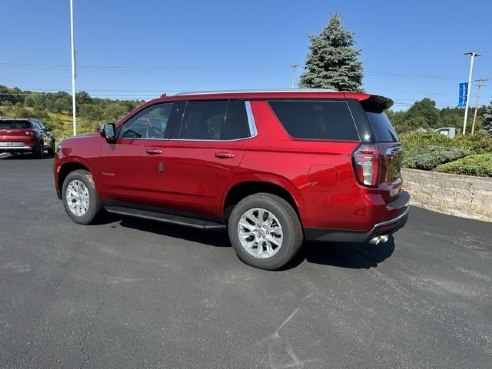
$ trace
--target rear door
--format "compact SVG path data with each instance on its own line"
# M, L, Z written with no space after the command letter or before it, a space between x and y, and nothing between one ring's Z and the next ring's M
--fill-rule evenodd
M167 145L165 156L166 187L168 192L172 194L172 207L187 212L204 214L215 217L222 217L221 200L241 161L251 133L247 116L245 102L241 100L214 100L212 101L189 101L186 106L181 125L175 129L170 140Z

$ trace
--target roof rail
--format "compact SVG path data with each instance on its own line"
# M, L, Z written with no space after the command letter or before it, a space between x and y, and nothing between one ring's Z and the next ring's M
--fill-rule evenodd
M173 95L173 96L192 95L200 95L221 94L226 94L233 93L231 94L250 93L265 93L288 92L339 92L336 90L331 89L315 88L300 88L296 89L254 89L232 90L228 90L206 91L193 91L181 92Z

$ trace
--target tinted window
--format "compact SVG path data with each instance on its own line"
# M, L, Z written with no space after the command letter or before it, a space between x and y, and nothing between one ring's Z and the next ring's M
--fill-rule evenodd
M189 101L186 108L180 137L184 139L215 140L228 140L247 137L249 136L249 130L247 117L243 101L227 101Z
M358 134L350 111L346 102L342 101L301 101L286 101L279 100L268 102L287 132L293 137L303 139L334 140L359 140Z
M379 142L398 142L399 140L398 136L396 132L391 123L387 117L385 113L366 112L368 118L375 133L376 137Z
M165 132L168 124L173 105L173 103L163 103L161 104L154 105L145 109L126 122L123 127L122 138L143 138L158 139L163 138Z
M231 102L228 108L226 116L224 132L222 138L226 140L236 139L249 137L250 133L247 115L244 101L236 100Z
M20 120L1 120L0 123L0 129L28 129L32 128L31 123L32 122Z

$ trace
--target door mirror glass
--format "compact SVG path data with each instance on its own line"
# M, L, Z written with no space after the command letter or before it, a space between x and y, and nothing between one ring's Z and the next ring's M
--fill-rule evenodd
M116 137L116 131L115 124L111 123L106 123L108 124L104 124L101 128L100 131L101 136L105 138L108 142L115 141Z

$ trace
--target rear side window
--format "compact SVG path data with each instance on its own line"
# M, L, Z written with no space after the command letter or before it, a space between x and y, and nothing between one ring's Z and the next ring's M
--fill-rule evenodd
M28 129L32 128L31 122L29 121L15 120L0 120L0 129Z
M221 100L219 101L191 101L187 104L183 121L180 139L211 140L229 140L249 137L249 129L247 116L244 101L238 101Z
M398 136L394 128L388 118L384 112L379 113L373 112L366 112L368 118L375 133L378 142L399 142Z
M327 140L335 140L358 141L359 137L349 107L345 101L334 101L312 100L307 101L297 100L278 100L274 101L268 101L271 107L286 130L292 137L302 139Z

